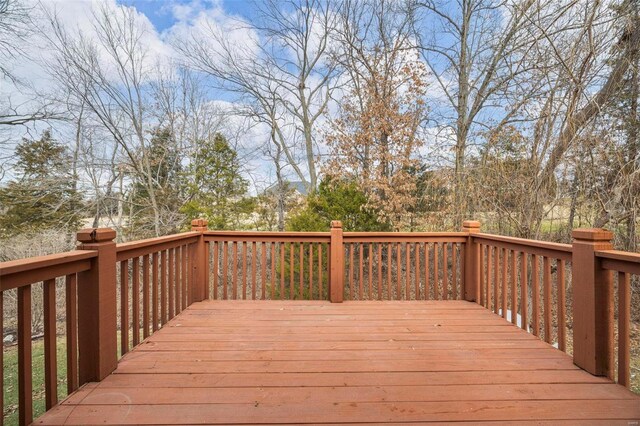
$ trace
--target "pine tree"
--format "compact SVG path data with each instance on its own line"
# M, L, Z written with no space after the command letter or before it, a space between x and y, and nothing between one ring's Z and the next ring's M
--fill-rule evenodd
M187 171L188 181L188 202L182 207L182 211L186 216L188 221L194 218L200 217L208 219L210 229L225 229L236 228L242 225L239 219L241 215L251 210L252 204L250 200L245 197L249 183L241 176L241 167L237 152L230 145L224 136L218 133L211 138L199 142L196 156Z
M0 189L0 233L7 235L54 228L68 230L75 230L81 225L82 201L75 185L75 177L71 171L72 158L66 147L53 139L50 130L45 130L39 140L24 139L15 149L16 162L15 166L16 178Z

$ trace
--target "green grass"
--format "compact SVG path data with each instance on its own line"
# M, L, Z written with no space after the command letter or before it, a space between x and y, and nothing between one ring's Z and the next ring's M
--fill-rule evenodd
M4 405L4 425L18 425L18 354L17 345L4 349L4 381L3 385ZM33 340L32 349L33 405L34 418L45 412L44 358L44 339ZM57 338L57 357L58 395L60 401L67 396L66 378L66 338Z

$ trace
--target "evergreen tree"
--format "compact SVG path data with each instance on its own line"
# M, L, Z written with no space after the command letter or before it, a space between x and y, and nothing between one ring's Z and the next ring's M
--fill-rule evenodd
M189 179L187 186L188 190L188 201L182 208L182 212L187 216L187 220L200 217L208 219L210 229L228 229L242 227L240 219L242 215L251 211L253 204L246 196L248 182L242 177L240 164L237 153L229 144L226 138L217 132L213 137L199 142L196 155L187 172Z
M53 139L51 132L48 130L44 132L39 140L24 139L15 149L16 161L15 165L16 179L9 182L4 188L0 188L0 233L8 235L52 228L75 230L80 226L82 202L75 185L76 176L72 174L72 159L66 147Z
M357 182L324 178L316 191L307 198L307 202L303 209L289 219L287 229L295 231L329 231L331 220L341 220L345 231L387 231L391 228L389 224L380 221L378 212L370 208L367 197L363 190L359 189Z

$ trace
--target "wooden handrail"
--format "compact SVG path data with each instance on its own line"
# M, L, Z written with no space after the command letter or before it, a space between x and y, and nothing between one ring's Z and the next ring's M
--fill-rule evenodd
M524 251L528 253L561 260L571 261L572 253L572 245L568 244L556 243L537 240L533 240L482 233L473 234L473 239L479 243L516 251Z
M467 239L468 233L464 232L418 232L414 233L396 232L343 232L343 239L345 243L367 243L371 242L390 243L413 243L417 242L440 243L464 243Z
M42 281L84 271L89 269L91 264L90 260L97 257L97 252L93 251L75 250L67 252L10 261L0 263L0 291L4 291Z
M117 244L116 247L117 257L117 261L121 261L172 248L187 244L191 244L196 242L201 234L200 232L184 232L167 236L152 238Z
M640 253L634 253L615 250L603 250L595 252L595 255L602 260L602 268L618 272L623 272L631 274L640 275Z

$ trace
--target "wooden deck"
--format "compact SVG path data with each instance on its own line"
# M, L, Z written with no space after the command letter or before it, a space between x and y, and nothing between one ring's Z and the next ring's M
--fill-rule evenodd
M36 424L272 424L331 423L491 422L537 421L556 425L561 420L576 424L636 424L640 419L640 398L623 387L575 368L571 358L476 304L462 301L380 302L347 302L340 304L303 301L206 301L192 305L121 360L116 372L98 384L87 384L38 420Z

